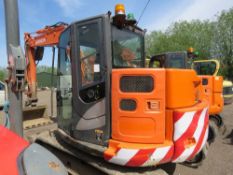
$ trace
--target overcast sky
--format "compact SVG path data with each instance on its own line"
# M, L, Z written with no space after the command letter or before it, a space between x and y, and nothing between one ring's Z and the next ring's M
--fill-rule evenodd
M21 42L23 47L23 32L32 32L41 28L47 25L51 25L59 21L63 21L68 23L88 17L105 13L110 10L110 11L114 12L114 7L116 3L125 3L126 13L134 13L135 17L138 19L147 1L147 0L71 0L18 0L19 5L20 25ZM151 0L139 24L140 27L148 29L148 31L157 30L163 30L175 21L184 20L200 19L202 20L206 19L215 20L215 15L224 10L226 10L233 7L233 0ZM4 13L3 4L3 0L0 0L0 56L1 62L0 66L6 66L7 61L6 57L5 36ZM41 64L48 64L51 62L49 58L45 58Z

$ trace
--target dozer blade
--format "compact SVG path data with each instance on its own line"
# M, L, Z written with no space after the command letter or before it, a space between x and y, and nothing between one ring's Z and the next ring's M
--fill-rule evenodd
M35 136L31 135L29 139L31 140L29 141L34 141L42 145L48 149L52 152L66 165L69 172L74 175L79 174L96 174L96 175L100 174L119 175L123 174L130 175L144 174L144 173L148 175L167 175L167 174L162 168L158 167L133 168L132 168L111 164L107 162L102 158L97 156L92 156L92 155L73 147L69 144L65 143L61 138L56 129L52 131L45 131Z

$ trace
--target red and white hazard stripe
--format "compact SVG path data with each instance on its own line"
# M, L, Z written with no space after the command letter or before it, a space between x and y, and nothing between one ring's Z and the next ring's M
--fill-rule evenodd
M174 120L174 154L172 160L174 162L183 162L187 160L192 159L202 148L206 142L207 141L208 131L208 121L209 117L208 114L208 110L209 109L205 108L204 109L197 111L181 113L182 112L174 112L174 116L173 114ZM191 146L185 145L186 142L188 138L193 138L195 139L195 143Z
M105 155L105 160L112 163L124 166L136 167L145 166L150 166L171 161L171 160L173 153L173 147L172 145L170 146L156 148L146 149L129 149L123 148L119 149L117 153L114 156L110 157L106 157Z
M138 167L143 166L151 166L163 163L170 162L183 162L187 160L192 159L197 153L201 151L207 140L208 134L208 121L209 117L208 114L208 110L209 109L205 108L197 111L187 112L173 112L174 130L174 134L173 136L174 146L172 142L169 146L160 147L148 149L137 149L119 148L116 153L112 156L105 154L104 155L105 160L112 163L124 166ZM185 145L188 138L195 138L195 143L191 146Z

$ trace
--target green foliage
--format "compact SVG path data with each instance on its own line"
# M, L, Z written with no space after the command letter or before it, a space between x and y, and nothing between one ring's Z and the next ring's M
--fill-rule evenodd
M38 66L37 69L37 73L43 72L52 73L52 67L46 66ZM5 68L1 68L0 66L0 80L3 81L6 79L7 75L7 70ZM54 68L54 74L56 74L57 70L58 69Z
M199 52L199 59L203 59L216 58L220 60L221 64L221 72L225 77L229 79L233 79L233 7L228 11L224 11L218 16L216 21L212 22L207 20L203 21L197 20L192 20L191 22L183 21L178 22L174 23L168 27L165 31L154 31L146 36L146 46L147 54L152 55L170 51L184 51L188 49L186 48L192 47Z
M200 52L200 57L209 57L210 55L211 45L213 34L213 23L206 21L194 20L190 22L185 21L179 22L177 22L168 27L168 28L165 32L157 31L153 32L146 37L147 46L147 50L150 55L157 54L162 52L171 51L184 51L188 49L186 48L193 47Z
M48 73L52 73L52 67L43 65L39 66L37 68L37 73L45 72ZM57 68L54 68L54 74L58 73L57 72Z
M216 44L215 47L214 51L216 52L221 59L221 64L223 68L223 69L222 73L228 78L232 80L233 80L233 8L232 8L228 11L223 11L219 17L218 15L218 19L216 23L215 33L214 40Z
M3 81L6 79L7 71L6 69L2 68L0 68L0 80Z

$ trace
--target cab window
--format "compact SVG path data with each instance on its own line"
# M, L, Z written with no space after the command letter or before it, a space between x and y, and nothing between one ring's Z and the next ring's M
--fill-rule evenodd
M196 71L198 75L214 75L215 71L216 71L216 67L217 67L215 62L195 62L194 61L193 66Z
M82 86L86 86L100 81L102 80L101 66L102 62L100 50L101 45L100 40L100 32L99 23L95 22L97 23L86 24L88 25L83 25L78 27L79 48L81 71L81 81Z
M185 69L186 67L186 63L185 65L186 59L186 55L183 53L171 53L173 54L168 54L167 65L166 67L169 68L174 68Z
M125 29L119 29L113 25L112 30L112 43L113 63L113 67L117 68L126 67L136 68L137 67L143 67L144 65L144 43L143 36Z

